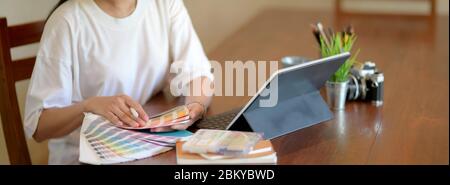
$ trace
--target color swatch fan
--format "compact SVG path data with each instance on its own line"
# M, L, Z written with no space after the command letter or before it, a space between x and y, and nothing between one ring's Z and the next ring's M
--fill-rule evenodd
M80 162L91 164L112 164L131 161L150 157L165 152L172 149L177 141L181 139L180 137L165 136L156 134L151 134L129 130L123 129L113 126L110 122L105 120L100 116L88 113L85 116L80 134Z

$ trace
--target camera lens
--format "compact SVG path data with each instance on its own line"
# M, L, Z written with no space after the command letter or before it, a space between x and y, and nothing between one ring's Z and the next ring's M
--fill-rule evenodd
M354 100L358 99L360 92L358 91L360 91L358 79L355 76L351 75L350 74L350 78L349 82L348 87L347 99L350 100Z

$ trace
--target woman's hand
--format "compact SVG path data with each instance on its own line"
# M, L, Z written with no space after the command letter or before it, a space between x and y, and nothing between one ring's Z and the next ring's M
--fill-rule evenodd
M119 96L99 97L93 97L88 99L84 101L85 112L91 112L102 116L114 124L121 126L125 126L138 127L145 126L146 120L147 122L149 118L143 109L141 105L133 100L129 96L123 95L117 95ZM131 112L130 108L134 108L140 116L136 119Z
M185 130L189 127L194 123L203 117L203 115L206 111L206 107L205 107L201 104L197 102L193 103L187 104L187 107L189 111L190 120L188 123L179 125L175 125L167 127L163 127L151 129L152 132L167 132L175 130Z

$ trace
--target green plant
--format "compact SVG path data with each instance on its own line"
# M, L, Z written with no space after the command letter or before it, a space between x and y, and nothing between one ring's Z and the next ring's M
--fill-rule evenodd
M346 33L338 33L331 36L330 40L326 40L327 38L320 37L320 43L321 49L320 47L322 57L327 57L339 54L345 52L351 51L354 44L356 40L356 35L350 35ZM330 80L332 82L347 82L348 78L351 68L356 61L356 59L359 53L359 49L356 54L346 61L335 73Z

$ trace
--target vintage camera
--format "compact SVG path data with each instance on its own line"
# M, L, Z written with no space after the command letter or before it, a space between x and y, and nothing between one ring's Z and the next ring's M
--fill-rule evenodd
M364 64L354 65L351 70L350 80L348 85L347 100L354 100L369 101L378 106L383 105L384 87L384 77L383 73L379 72L377 68L375 63L371 62L365 62Z

